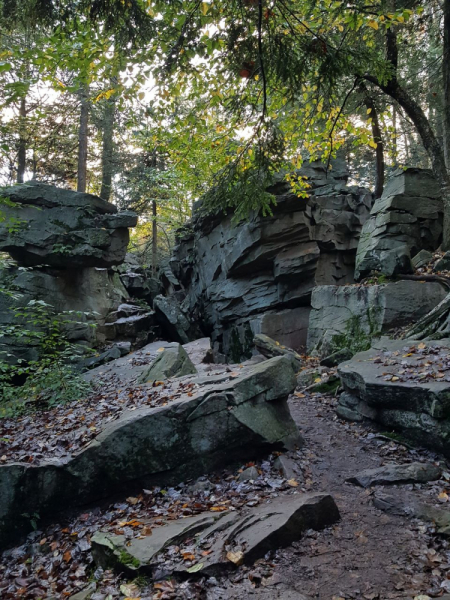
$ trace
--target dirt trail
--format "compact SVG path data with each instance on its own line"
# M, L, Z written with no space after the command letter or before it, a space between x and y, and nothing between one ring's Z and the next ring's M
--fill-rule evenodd
M307 478L307 489L332 493L341 513L341 522L330 530L312 534L290 547L277 553L273 577L266 582L270 587L267 592L249 589L248 581L239 583L240 590L227 585L227 593L212 590L207 598L278 598L288 600L300 598L300 593L318 600L364 599L368 600L411 599L420 596L438 597L450 589L450 554L448 542L433 535L433 527L407 518L385 514L372 505L373 494L383 491L395 495L406 489L412 495L428 503L442 506L437 497L449 486L445 479L435 483L384 487L380 486L367 490L344 482L347 478L364 469L377 467L390 462L399 463L415 461L440 461L445 471L445 461L439 456L425 450L414 450L379 438L372 430L361 425L345 423L337 419L334 412L335 399L314 395L304 398L293 398L290 409L305 438L304 458L299 459Z
M304 478L297 488L289 487L288 482L274 488L273 460L258 462L260 476L254 481L239 485L237 470L208 475L213 496L198 491L193 495L186 486L171 489L163 495L161 490L146 491L137 498L127 498L107 508L88 510L72 519L49 527L31 537L26 544L7 553L0 559L0 598L10 599L67 598L86 585L93 576L98 581L93 600L124 600L119 587L125 582L108 571L95 570L90 552L90 536L101 527L117 528L117 522L167 514L179 518L193 510L202 511L215 501L228 499L232 507L250 506L279 494L291 494L295 491L324 491L333 495L341 513L341 521L329 530L309 533L291 547L274 553L250 567L240 567L231 576L183 582L164 580L155 587L152 582L139 581L141 600L302 600L377 600L401 599L405 600L437 598L450 591L450 551L448 542L434 534L433 525L381 512L373 506L373 495L384 491L397 496L407 493L426 503L446 508L450 498L447 467L443 458L425 450L414 450L380 437L375 431L363 425L346 423L337 419L334 410L336 399L318 394L291 397L291 411L305 439L305 447L294 456ZM444 470L444 478L434 483L373 488L368 490L346 483L347 478L366 468L373 468L388 463L405 463L415 461L440 462Z

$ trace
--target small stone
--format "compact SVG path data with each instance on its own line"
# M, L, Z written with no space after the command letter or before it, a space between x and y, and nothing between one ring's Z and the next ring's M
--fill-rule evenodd
M302 481L303 477L299 470L295 461L284 455L279 455L275 461L274 460L273 468L280 472L285 479L290 480L295 479L293 480Z
M417 269L422 267L428 264L434 255L432 253L428 251L423 249L412 258L412 262L413 266Z
M253 466L246 469L241 473L240 473L238 477L238 481L242 482L250 480L255 480L259 477L259 473L257 469Z
M95 583L91 583L90 585L85 588L81 591L70 597L69 600L89 600L94 592L96 591L96 585Z
M343 348L333 353L321 360L320 365L331 368L336 366L345 361L350 360L353 356L353 352L347 348Z

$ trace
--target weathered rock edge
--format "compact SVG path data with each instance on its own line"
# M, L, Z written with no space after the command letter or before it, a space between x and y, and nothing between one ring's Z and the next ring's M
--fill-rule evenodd
M303 443L287 406L287 397L295 389L296 379L289 358L277 357L245 369L239 376L215 385L206 385L191 397L186 396L166 406L125 412L117 421L108 424L91 444L71 457L68 461L48 460L38 466L16 463L0 466L0 548L14 543L20 535L31 530L30 515L37 514L42 518L55 515L58 511L78 506L132 486L173 483L202 474L234 460L239 460L275 448L290 448Z
M274 501L240 513L232 512L220 514L204 513L197 516L170 522L166 526L155 528L151 536L128 541L123 535L118 535L107 532L97 532L92 539L92 548L94 559L102 568L111 568L121 572L151 574L159 565L158 557L168 546L180 544L183 540L195 537L197 547L201 547L205 544L210 547L209 554L201 558L197 564L199 568L196 572L202 575L218 574L222 571L235 568L235 564L227 558L227 551L241 550L241 559L237 564L250 564L262 557L269 551L288 546L293 542L301 538L304 532L309 529L320 530L337 522L340 517L339 510L330 494L315 493L279 497ZM188 576L189 571L182 560L170 569L171 573Z

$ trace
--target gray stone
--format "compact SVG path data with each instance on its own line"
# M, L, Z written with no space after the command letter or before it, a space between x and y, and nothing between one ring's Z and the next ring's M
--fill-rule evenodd
M381 198L376 201L371 211L371 217L364 225L359 241L356 259L355 275L356 279L369 275L373 270L388 276L413 272L412 257L422 250L433 251L439 246L442 234L442 216L443 210L439 186L430 171L413 168L399 170L388 182Z
M442 271L446 271L450 270L450 252L446 252L442 257L442 258L438 260L434 266L434 271L438 272Z
M257 351L268 359L277 356L287 356L292 362L294 370L298 372L303 363L301 356L293 350L282 345L263 334L256 334L253 340Z
M124 260L129 239L128 227L134 227L137 223L137 216L132 213L118 213L115 206L93 195L80 193L40 183L32 182L1 189L1 195L13 202L14 206L2 206L2 212L5 218L0 225L0 250L6 251L20 264L25 266L48 265L59 268L109 267L120 264ZM10 226L11 221L15 223L15 228Z
M96 590L96 585L95 583L91 583L85 588L81 591L77 593L74 595L70 596L69 600L89 600Z
M243 482L251 480L255 480L259 478L259 473L256 467L248 467L248 468L242 471L238 476L238 481Z
M276 198L273 215L264 217L256 213L236 224L232 214L202 215L201 203L196 205L192 221L180 233L169 265L186 295L184 302L189 320L199 322L204 329L211 332L212 342L220 344L220 348L234 363L250 357L253 349L252 341L255 334L261 333L296 351L305 345L311 291L318 283L340 285L353 282L354 261L359 234L371 208L372 196L366 189L346 187L341 169L327 171L326 166L319 163L304 164L299 174L308 177L309 197L302 201L293 193L289 183L282 178L269 190Z
M197 370L188 355L185 349L179 344L174 344L173 347L162 348L158 356L152 364L149 369L144 372L140 378L140 383L151 383L155 381L163 381L169 378L173 378L180 377L191 374L197 374Z
M209 544L210 552L207 556L199 556L197 560L198 571L205 575L212 575L231 569L240 564L251 564L271 550L285 547L297 540L309 529L319 530L334 524L341 517L332 496L326 494L312 493L280 497L269 503L256 507L241 515L236 512L214 514L206 513L172 522L164 526L153 529L153 535L127 542L126 537L105 532L96 533L91 540L94 560L104 568L112 568L120 571L125 569L135 573L151 573L158 563L158 556L164 548L174 545L179 545L185 538L196 537L196 546L200 548L205 544ZM173 566L172 572L189 574L188 568L181 562Z
M319 286L313 290L311 302L312 307L308 335L308 351L317 353L321 356L326 356L339 349L346 347L353 353L369 348L373 339L382 333L414 322L427 314L447 296L447 290L437 282L400 281L391 283L367 286Z
M347 361L351 359L354 353L347 348L342 348L324 358L320 361L320 365L327 367L334 367L345 361Z
M282 454L277 457L278 458L274 461L273 468L280 472L280 473L285 479L290 480L295 479L293 480L301 481L303 480L303 476L298 467L296 462L288 456Z
M344 418L351 418L350 410L357 414L358 420L365 419L375 421L390 429L395 429L414 442L440 451L448 456L450 452L450 424L448 418L450 411L450 382L443 380L426 380L402 379L387 380L388 376L396 377L396 373L402 368L397 359L393 364L389 364L390 358L406 356L408 369L421 373L423 359L420 353L411 353L408 349L422 343L411 341L381 339L377 348L356 354L351 361L341 364L338 370L345 393L340 396L338 414ZM437 349L442 348L445 353L450 346L450 340L427 341L425 344Z
M121 357L122 353L118 347L114 346L104 352L83 360L77 364L77 368L81 370L87 370L98 367L111 361Z
M433 256L432 252L430 252L427 250L422 250L416 254L412 259L412 264L415 269L421 268L429 263Z
M415 518L434 523L438 534L448 538L450 537L450 511L445 510L419 501L414 496L410 495L399 497L395 497L382 494L377 494L374 498L373 503L375 507L390 514Z
M11 279L19 295L16 299L0 295L0 325L9 325L17 322L13 309L25 306L32 300L41 300L52 306L56 314L64 312L73 312L64 317L65 322L63 329L68 339L75 343L87 344L93 348L102 344L106 341L105 325L117 308L128 296L117 275L109 273L106 269L91 268L70 270L61 269L36 268L23 271L12 267L3 274ZM4 340L10 353L26 360L36 360L32 344L12 345L12 341Z
M127 492L131 484L144 486L173 484L191 477L196 477L228 463L245 461L262 451L292 449L303 442L289 411L286 399L295 388L296 380L289 360L284 357L278 357L242 369L238 374L230 373L219 382L199 382L194 395L184 395L158 408L143 408L126 412L117 420L107 423L104 428L90 444L66 460L44 460L38 465L18 463L0 465L0 539L3 546L13 543L19 535L30 528L30 521L23 515L37 513L43 518L54 515L61 508L67 509L85 504L121 490Z
M170 338L180 343L185 344L198 338L201 337L201 333L188 318L182 309L180 304L174 296L171 297L157 296L154 301L154 307L156 315L164 333Z
M366 488L371 486L378 485L416 483L424 483L440 479L442 472L440 468L432 464L424 463L397 464L387 464L378 468L368 469L362 471L356 475L347 479L347 481Z

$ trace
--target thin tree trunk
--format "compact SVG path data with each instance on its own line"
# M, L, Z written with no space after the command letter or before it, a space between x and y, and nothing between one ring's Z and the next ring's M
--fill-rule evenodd
M113 139L115 120L115 116L116 98L114 93L106 102L104 114L103 127L102 154L102 180L100 197L106 200L110 199L112 188L113 164L113 155L114 143ZM113 86L117 85L117 81L111 81L111 85Z
M25 174L26 166L26 151L27 147L26 132L26 99L27 98L23 97L20 102L19 113L19 138L18 153L17 176L17 183L23 183Z
M397 159L398 149L398 144L397 137L398 133L397 128L397 110L395 104L392 105L393 111L393 117L392 115L393 125L394 134L393 141L393 160L394 166L396 166L398 161Z
M157 230L157 205L156 200L152 200L152 273L154 277L156 275L157 265L157 235L158 237Z
M87 161L88 139L89 106L88 95L88 88L84 87L79 91L80 99L80 115L78 141L78 159L77 182L77 192L85 192L87 183Z
M430 158L433 171L441 189L444 211L443 238L443 249L450 249L450 180L446 166L444 152L420 104L400 84L396 76L398 61L398 54L397 41L395 29L391 27L386 34L386 57L393 67L394 75L386 84L381 82L371 75L366 75L365 79L375 84L401 106L414 125Z
M448 172L450 169L450 0L444 0L443 6L444 16L444 41L442 69L444 93L443 118L444 147L445 161Z
M380 125L377 110L373 99L370 95L366 95L364 101L365 104L370 113L373 140L377 144L376 151L375 194L375 198L380 198L383 192L385 179L385 170L384 147Z

